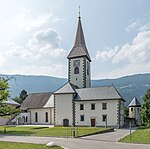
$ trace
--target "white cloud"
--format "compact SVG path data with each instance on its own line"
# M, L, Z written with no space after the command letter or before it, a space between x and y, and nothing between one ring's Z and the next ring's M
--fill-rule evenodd
M29 49L35 50L33 49L38 49L40 53L47 54L51 56L52 56L56 57L65 55L65 50L61 48L60 49L60 44L61 38L57 32L53 29L48 29L46 30L42 30L35 33L29 42L28 45L31 48Z
M139 32L137 36L133 39L131 43L127 43L119 47L117 47L117 46L112 49L109 50L97 51L96 59L101 61L101 65L104 61L102 60L109 61L110 63L110 67L115 65L119 65L121 67L118 67L112 70L107 75L107 72L105 72L105 77L106 76L112 74L115 76L120 76L124 75L137 73L144 72L149 72L150 68L150 31L141 31L143 32ZM122 68L120 64L123 62L125 62L124 66ZM100 74L103 75L104 75L104 74Z
M53 29L49 29L45 30L37 31L25 46L20 46L16 43L12 43L8 45L3 46L0 51L0 73L15 74L21 74L50 75L57 76L61 77L65 75L67 70L64 62L66 53L64 49L62 48L61 47L61 38L57 32Z
M125 29L126 32L129 32L136 28L138 28L136 27L140 25L139 24L137 20L135 20L131 22L130 23Z
M6 72L9 74L12 74L13 71L16 75L17 74L22 74L29 75L27 74L34 75L45 75L58 76L60 77L65 76L67 68L66 67L66 66L60 63L56 63L56 61L54 65L54 63L47 65L38 65L34 64L28 65L22 65L18 68L20 69L15 69L15 72L14 71L14 69L10 69Z
M145 31L150 30L150 23L146 23L148 24L142 25L139 29L139 31Z
M115 47L115 49L110 49L109 47L105 50L101 51L97 51L96 55L96 59L99 60L104 61L108 60L114 56L115 56L116 52L117 54L118 48L119 47Z
M64 19L54 15L52 13L50 14L43 14L38 16L34 16L30 14L30 11L24 11L23 13L11 19L7 27L7 29L10 35L15 38L19 36L21 33L25 32L29 32L33 30L34 29L40 28L41 27L45 25L45 24L49 24L58 22L64 20Z

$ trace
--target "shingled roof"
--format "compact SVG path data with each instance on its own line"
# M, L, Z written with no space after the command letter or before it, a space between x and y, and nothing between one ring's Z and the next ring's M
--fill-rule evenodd
M56 91L55 90L54 94L62 94L75 93L76 91L74 90L78 88L78 87L69 82L67 83L60 88Z
M36 108L43 108L46 104L50 98L52 94L53 93L48 92L50 93L33 93L29 94L22 104L21 107L21 109Z
M116 88L113 86L107 86L105 87L100 87L88 88L76 89L77 95L75 99L76 100L111 100L116 99L114 100L119 99L125 101L118 92Z
M83 32L82 27L81 20L79 16L77 31L76 34L75 42L73 48L72 48L70 53L69 54L67 58L69 59L72 58L76 58L84 56L86 56L91 63L91 59L86 46Z
M141 107L141 105L139 101L138 101L136 97L135 96L129 105L129 107Z

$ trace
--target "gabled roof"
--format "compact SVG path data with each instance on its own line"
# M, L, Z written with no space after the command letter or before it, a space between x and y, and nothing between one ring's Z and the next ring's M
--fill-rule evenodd
M82 28L81 20L79 16L77 31L76 34L75 42L73 48L72 48L70 53L69 54L67 58L69 59L72 58L76 58L84 56L86 56L91 63L91 59L90 56L86 47L84 36Z
M21 105L21 109L36 108L43 108L46 104L50 98L52 94L53 93L47 92L49 93L33 93L29 94Z
M56 91L55 90L54 94L64 94L75 93L76 91L74 90L78 88L78 87L74 85L69 82L67 83L60 88Z
M125 101L118 92L114 86L105 86L107 87L102 87L88 88L76 89L77 95L75 99L76 100L108 100L119 99Z
M137 98L135 96L129 105L129 107L141 107L141 105Z
M17 106L20 105L20 104L9 98L8 100L2 102L2 104L13 105Z

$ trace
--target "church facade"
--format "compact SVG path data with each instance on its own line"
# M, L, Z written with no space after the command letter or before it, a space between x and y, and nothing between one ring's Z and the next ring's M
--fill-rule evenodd
M88 51L86 45L83 32L80 15L79 17L75 40L73 47L70 52L68 56L68 83L63 86L54 93L54 125L59 126L89 126L93 127L100 126L113 126L122 127L124 123L124 100L114 86L97 87L95 88L91 87L91 66L90 68L91 59Z
M91 87L91 60L90 55L86 46L81 20L79 15L78 23L75 40L74 44L68 56L68 82L49 96L44 93L40 93L40 95L29 95L22 105L21 104L22 109L26 109L27 117L26 124L54 124L54 126L85 126L96 127L101 126L105 127L106 126L110 126L123 127L124 123L124 103L125 101L114 86ZM45 115L44 113L46 121L41 116L41 111L44 112L46 111ZM37 97L41 98L38 103L35 102ZM43 103L42 98L46 100ZM31 103L35 103L32 105L31 107Z

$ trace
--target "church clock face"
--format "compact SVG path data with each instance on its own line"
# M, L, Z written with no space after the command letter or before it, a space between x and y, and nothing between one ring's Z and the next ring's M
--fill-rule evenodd
M74 60L73 62L73 66L76 67L80 67L80 60Z

